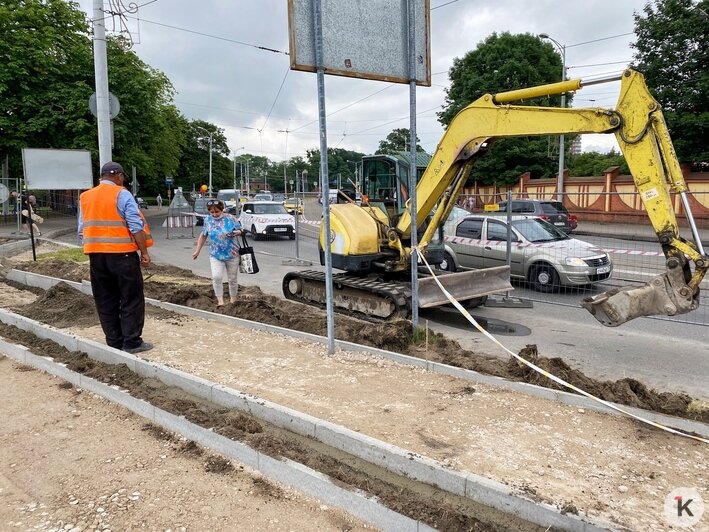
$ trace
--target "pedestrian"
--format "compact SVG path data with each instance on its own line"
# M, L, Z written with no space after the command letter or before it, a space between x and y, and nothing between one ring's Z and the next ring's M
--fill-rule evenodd
M37 224L42 224L44 220L41 216L37 214L37 200L35 195L29 195L27 199L27 209L22 211L24 225L29 229L29 224L31 220L32 234L38 237L42 235Z
M156 202L158 209L161 209L163 200L162 199L161 194L158 194L156 198Z
M35 212L34 208L36 207L36 197L32 195L28 196L15 190L11 191L11 197L15 199L16 205L19 209L21 217L22 229L24 233L30 234L30 222L31 224L32 234L35 236L41 236L37 223L39 220L44 221Z
M141 266L148 267L152 263L148 249L153 243L149 228L132 194L124 187L125 175L122 166L114 161L103 164L99 185L80 194L80 206L79 235L83 245L83 251L89 258L91 285L98 315L106 338L107 345L131 353L138 353L152 349L153 345L142 340L145 312L145 301Z
M210 243L210 263L214 293L217 299L217 306L224 306L224 290L223 285L225 273L227 278L229 288L230 302L234 304L237 300L238 286L237 281L239 265L238 245L235 239L243 233L240 222L232 215L224 213L224 203L220 200L210 200L206 202L209 215L205 218L202 230L198 238L196 246L192 256L193 260L197 259L205 242L209 237Z

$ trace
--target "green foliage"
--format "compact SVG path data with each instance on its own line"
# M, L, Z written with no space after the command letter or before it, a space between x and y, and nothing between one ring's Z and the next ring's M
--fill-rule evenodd
M356 165L359 164L364 154L358 152L337 148L328 148L328 165L329 181L331 188L335 188L340 181L343 185L343 189L352 187L348 180L349 179L356 183ZM320 150L307 150L306 156L308 163L308 168L310 185L307 190L312 190L312 182L317 181L319 188L320 162Z
M45 253L37 255L37 261L46 261L55 260L77 262L87 262L89 259L88 255L84 255L82 247L78 247L74 248L67 248L49 253Z
M77 3L60 0L0 0L0 135L0 156L9 155L11 176L21 175L21 151L22 147L45 148L84 149L91 151L96 176L98 172L98 149L96 120L90 113L87 102L95 87L92 45L88 22ZM171 101L175 90L166 76L142 62L121 38L109 38L107 42L109 89L120 101L121 111L114 121L114 158L126 167L136 166L142 194L153 194L161 190L165 175L171 175L176 171L180 151L185 142L185 121Z
M629 175L630 171L623 156L615 151L612 151L606 154L595 152L588 152L577 155L572 155L567 158L567 167L571 176L602 176L608 168L615 166L619 166L619 173L622 175Z
M633 46L635 50L635 67L644 74L647 82L657 100L661 103L678 157L682 162L691 162L696 169L709 169L709 145L706 140L709 136L709 48L707 44L707 30L709 26L709 0L656 0L644 6L643 13L635 14L635 31L637 39Z
M374 154L396 154L402 151L410 151L409 147L410 143L410 129L406 128L397 128L388 134L385 140L380 141L379 147ZM417 136L416 141L416 152L423 152L424 150L419 144L419 139Z
M21 149L25 147L50 148L87 148L95 144L96 131L86 103L93 90L93 64L88 29L83 13L74 5L61 0L0 0L0 103L0 155L10 155L11 176L21 175Z
M462 58L456 58L449 72L451 87L447 89L445 109L439 113L439 121L448 126L459 111L485 94L561 81L562 62L561 57L552 44L528 33L513 35L506 32L499 35L495 32ZM470 176L482 184L514 184L523 172L530 171L533 178L553 176L558 168L555 162L547 156L547 138L510 138L496 141L485 156L477 161ZM529 105L560 106L560 97L546 97L519 103ZM572 99L569 93L567 100Z

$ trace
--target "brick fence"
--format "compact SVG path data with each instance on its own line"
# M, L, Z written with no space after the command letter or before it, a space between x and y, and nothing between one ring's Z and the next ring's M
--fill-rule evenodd
M617 166L607 170L604 176L576 177L565 174L563 203L571 213L583 214L584 220L590 221L616 223L643 224L647 223L647 216L631 175L619 175ZM485 204L496 203L505 199L509 190L514 198L521 197L551 199L557 197L557 178L531 179L529 172L521 176L517 185L511 186L476 185L465 189L463 194L473 199L472 207L482 209ZM709 172L684 173L688 188L688 201L698 227L709 228ZM684 209L678 194L672 194L673 204L680 224L684 225Z

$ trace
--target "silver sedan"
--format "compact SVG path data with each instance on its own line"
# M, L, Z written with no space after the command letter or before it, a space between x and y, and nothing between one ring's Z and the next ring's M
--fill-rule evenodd
M449 220L445 225L445 259L440 268L450 271L460 271L506 265L507 258L508 236L511 256L511 277L527 280L535 290L543 292L555 292L562 286L582 286L607 279L612 275L613 266L608 254L594 245L569 236L547 222L535 217L519 216L512 217L509 232L506 218L498 215L470 215Z

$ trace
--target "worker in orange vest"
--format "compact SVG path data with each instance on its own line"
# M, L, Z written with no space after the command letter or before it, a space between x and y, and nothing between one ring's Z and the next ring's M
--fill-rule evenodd
M125 175L122 166L115 162L107 162L101 169L100 184L80 195L81 214L79 224L79 234L82 241L84 254L89 255L91 284L97 311L106 339L107 345L131 353L138 353L152 349L153 345L142 340L145 312L145 304L141 266L147 267L152 263L148 249L153 243L149 228L132 194L124 187Z

